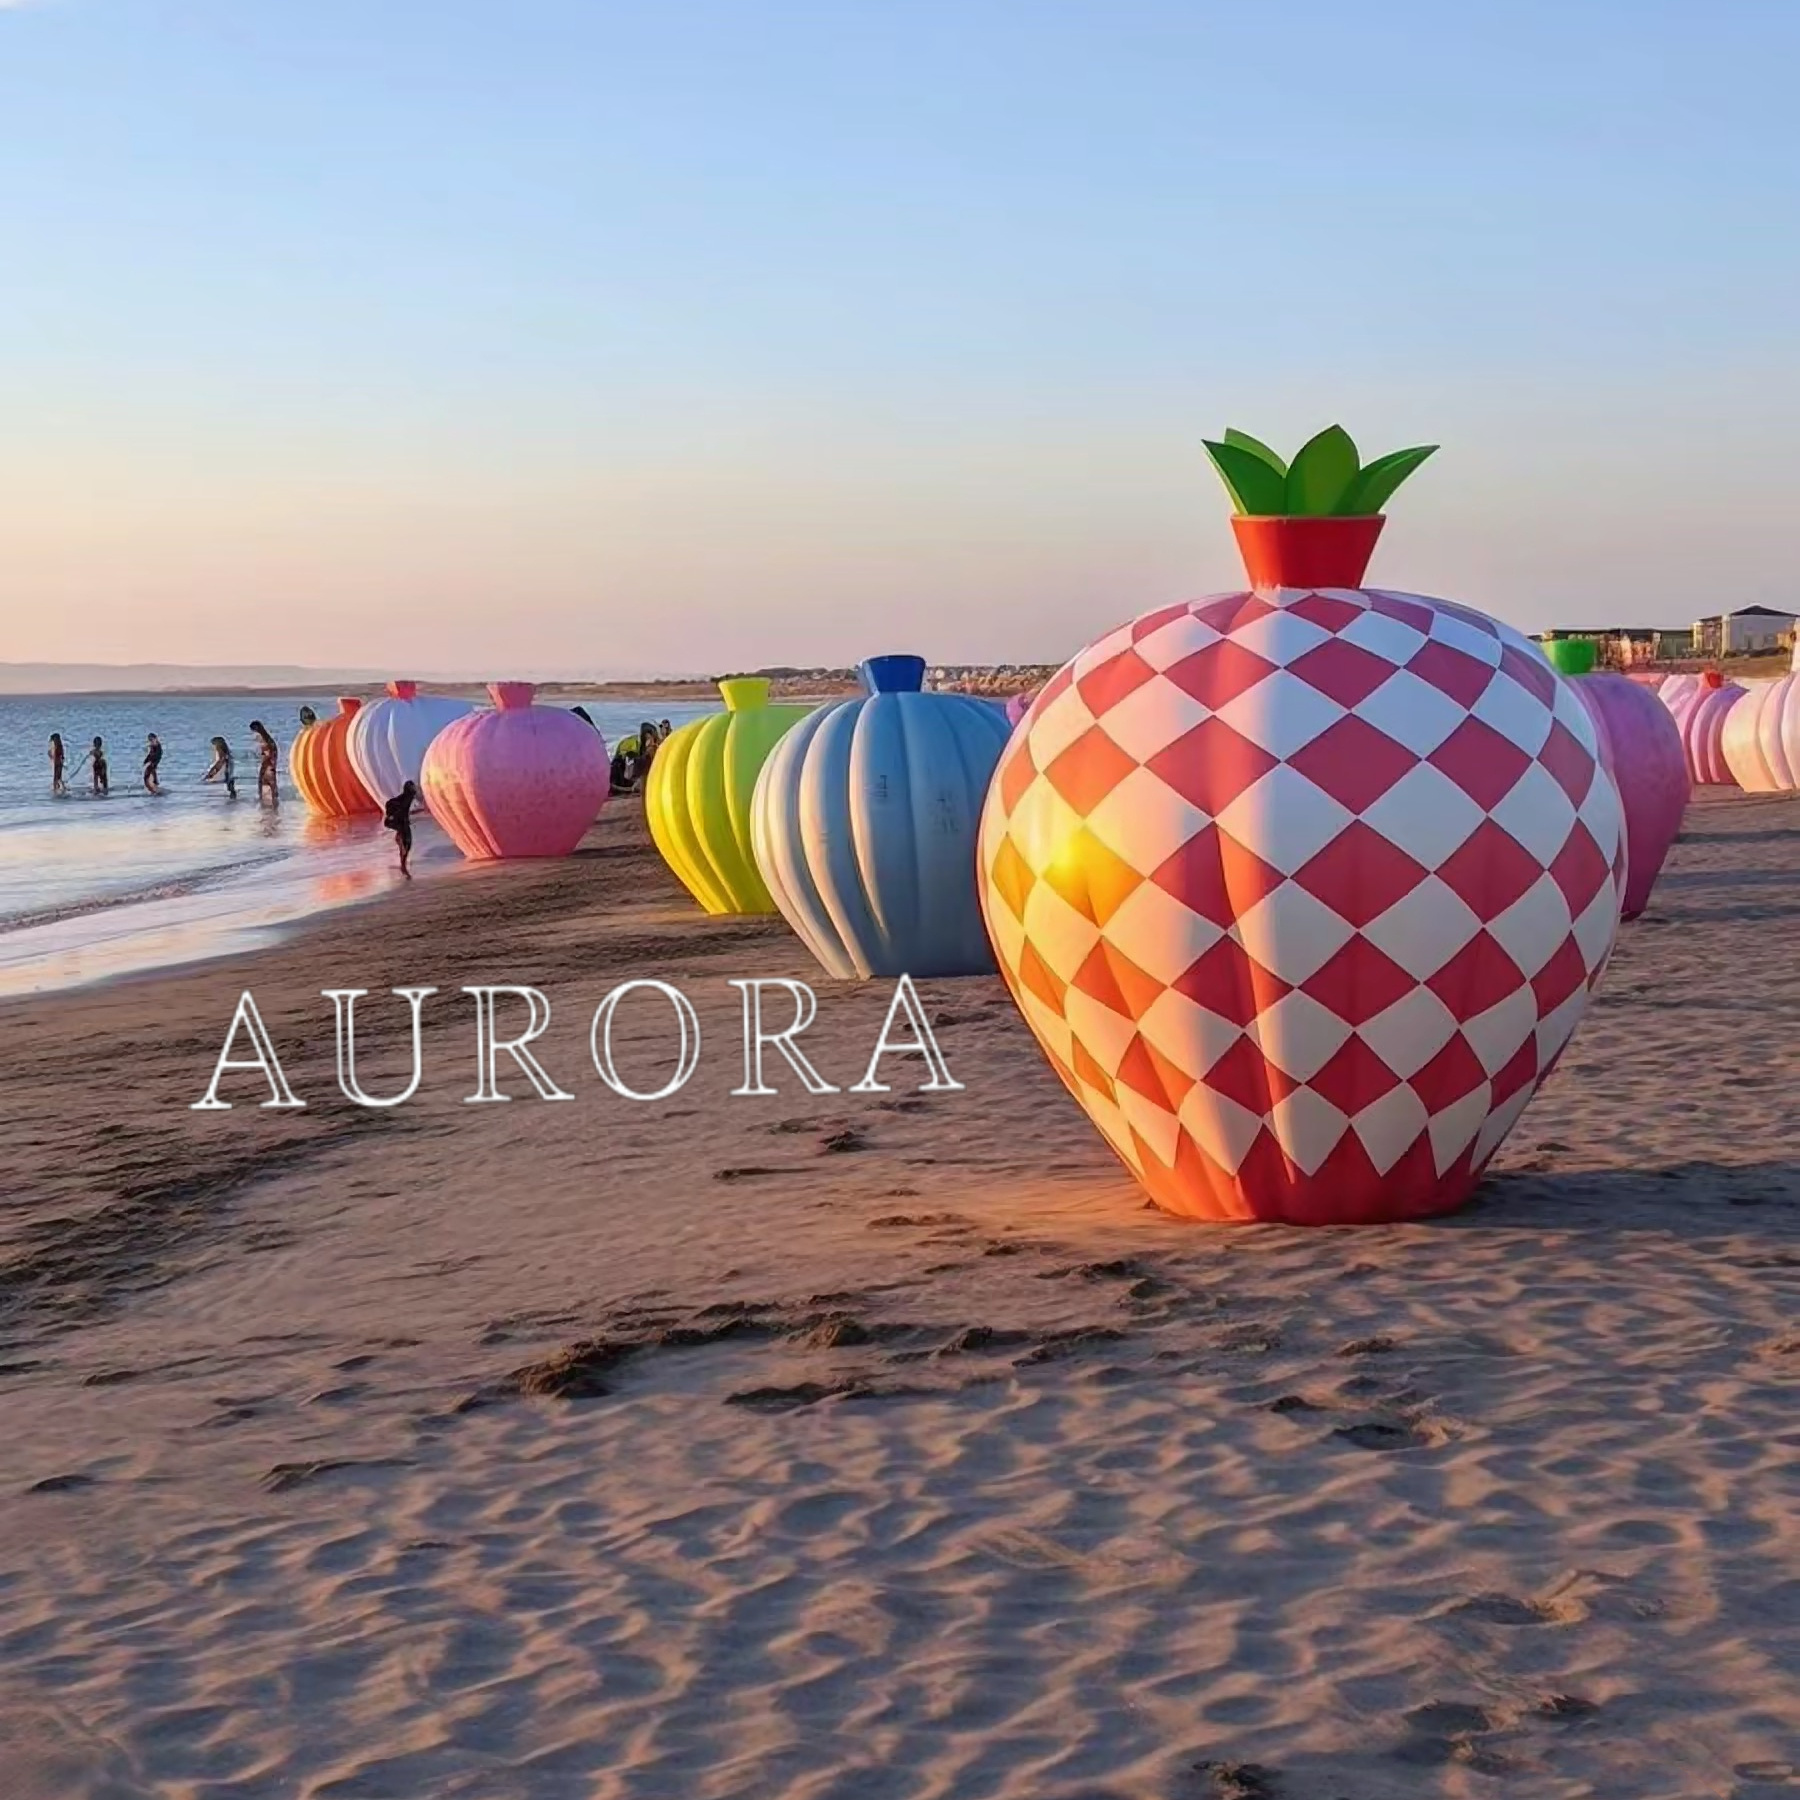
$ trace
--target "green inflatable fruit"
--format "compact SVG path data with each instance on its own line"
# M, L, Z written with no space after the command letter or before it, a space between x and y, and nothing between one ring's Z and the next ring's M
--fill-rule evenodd
M769 681L762 678L736 678L719 683L727 711L689 723L673 733L656 751L646 788L646 815L653 841L673 871L709 914L771 914L777 910L752 856L750 825L751 797L764 762L784 734L813 709L805 706L768 704Z

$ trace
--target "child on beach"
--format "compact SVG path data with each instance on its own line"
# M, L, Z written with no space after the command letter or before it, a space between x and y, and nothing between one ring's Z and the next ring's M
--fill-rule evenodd
M161 794L158 770L163 754L163 748L157 735L153 732L148 734L144 758L142 778L145 790L152 794Z
M385 801L383 820L384 826L395 833L398 848L400 873L410 878L409 859L413 844L411 811L420 798L416 785L410 778L405 783L400 793Z
M53 795L64 796L68 791L65 776L65 747L60 733L51 733L48 754L51 767Z
M234 761L229 745L223 737L215 736L210 740L215 760L202 778L206 782L222 779L229 799L234 801L237 797L234 775Z
M252 720L249 728L258 741L259 751L258 782L258 795L259 805L266 801L269 806L277 806L279 798L277 769L278 757L278 746L270 733L260 720Z
M109 776L103 741L99 735L92 739L91 748L86 752L78 769L92 765L91 790L96 797L109 795Z

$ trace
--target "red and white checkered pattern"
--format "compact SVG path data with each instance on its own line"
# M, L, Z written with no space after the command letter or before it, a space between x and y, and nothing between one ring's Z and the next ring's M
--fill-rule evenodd
M1621 808L1586 708L1523 636L1484 615L1444 601L1377 590L1279 590L1218 596L1153 611L1090 645L1044 687L1006 749L986 797L979 856L983 908L1003 975L1056 1069L1154 1199L1169 1211L1210 1219L1354 1222L1425 1216L1459 1204L1567 1043L1613 947L1625 868Z

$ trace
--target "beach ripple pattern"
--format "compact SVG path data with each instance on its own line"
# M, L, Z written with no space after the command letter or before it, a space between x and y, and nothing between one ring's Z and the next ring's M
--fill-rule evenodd
M1587 708L1528 641L1504 624L1450 602L1382 590L1274 590L1225 594L1154 610L1096 641L1056 674L1013 735L989 792L981 832L982 903L1003 976L1055 1070L1157 1204L1200 1219L1340 1223L1432 1216L1460 1205L1569 1041L1614 945L1626 862L1621 805Z
M915 691L924 664L912 658L881 658L880 679L914 678L915 690L880 691L818 710L785 734L764 765L752 800L752 840L758 866L778 909L828 972L839 979L956 976L994 972L977 892L975 850L983 800L1010 729L1000 708L964 695Z
M504 681L488 686L495 710L477 712L451 722L432 741L424 757L422 789L431 812L465 857L474 860L556 857L571 854L599 814L610 792L610 757L600 732L572 713L532 704L533 684Z

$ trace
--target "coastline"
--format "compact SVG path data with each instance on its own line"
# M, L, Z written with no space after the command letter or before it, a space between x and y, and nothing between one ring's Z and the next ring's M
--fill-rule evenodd
M1635 1800L1781 1790L1799 1645L1795 1393L1800 1177L1783 1108L1800 974L1765 936L1800 873L1800 811L1791 800L1703 797L1573 1046L1468 1211L1433 1224L1342 1232L1186 1226L1150 1210L1045 1065L996 978L919 984L960 1093L915 1094L917 1058L884 1064L892 1093L855 1095L892 990L824 980L780 921L703 918L660 866L636 807L610 806L575 858L429 882L313 919L248 953L81 991L0 1001L0 1080L18 1153L0 1220L0 1425L16 1448L0 1491L1 1745L13 1793L132 1800L184 1785L260 1800L326 1791L515 1797L808 1792L949 1799L1276 1792L1371 1800L1513 1792ZM702 1024L698 1070L669 1102L635 1104L605 1090L587 1054L592 1009L619 982L653 976L685 990ZM574 1100L470 1107L475 1045L462 984L534 983L553 1003L542 1059ZM807 980L819 997L806 1051L841 1093L744 1097L738 976ZM385 989L429 984L420 1093L390 1113L359 1110L336 1093L329 987L372 989L358 1038L369 1088L389 1093L406 1073L404 1016ZM251 990L305 1111L264 1111L255 1074L230 1077L231 1112L194 1113L243 990ZM674 1064L669 1008L644 996L619 1015L620 1063L647 1088Z
M374 820L327 826L254 860L239 859L137 888L88 897L0 923L0 999L39 993L78 994L112 981L158 974L252 952L330 913L378 901L401 883L391 841ZM428 882L469 873L469 868L428 816L419 821L412 879Z

